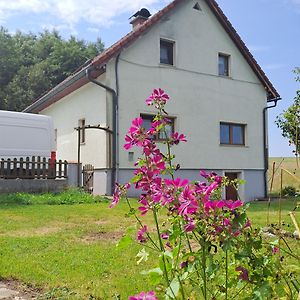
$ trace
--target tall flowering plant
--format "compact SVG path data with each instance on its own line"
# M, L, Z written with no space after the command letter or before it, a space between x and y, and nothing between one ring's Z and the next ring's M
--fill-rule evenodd
M139 117L133 120L125 139L124 149L128 150L135 146L142 150L142 155L136 163L136 169L131 182L124 184L116 184L113 200L110 206L114 207L124 196L130 209L130 215L135 217L139 227L136 239L144 248L138 254L139 263L148 258L148 254L145 248L149 249L150 254L157 253L158 261L156 267L143 273L149 275L150 281L156 287L154 291L145 292L129 297L129 299L152 300L162 297L166 299L234 299L238 297L242 299L271 299L277 293L275 282L280 280L281 270L277 268L276 247L271 244L263 245L263 240L259 231L252 228L251 223L246 214L246 205L240 200L224 200L221 196L222 188L228 184L238 184L213 173L200 172L199 177L204 177L204 181L191 181L178 177L176 173L181 168L173 163L172 147L188 141L184 134L176 132L167 135L166 126L171 122L165 107L170 97L161 89L155 89L150 97L146 100L146 104L156 109L156 114L149 130L143 127L143 120ZM141 192L138 202L138 209L134 208L125 193L131 186ZM164 142L167 153L162 152L153 138L162 132L166 138ZM153 224L145 224L143 218L145 214L153 215Z

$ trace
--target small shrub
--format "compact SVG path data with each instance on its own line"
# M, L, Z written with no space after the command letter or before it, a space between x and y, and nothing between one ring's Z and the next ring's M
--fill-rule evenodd
M287 186L285 187L284 187L282 191L282 195L286 197L295 197L297 192L296 188L292 186Z

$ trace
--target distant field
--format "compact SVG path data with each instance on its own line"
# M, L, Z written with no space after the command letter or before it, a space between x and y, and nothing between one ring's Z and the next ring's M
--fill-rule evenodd
M297 163L296 158L292 157L270 157L269 160L269 169L268 173L269 189L270 187L271 179L273 162L275 162L275 170L276 170L274 178L273 188L273 192L279 192L280 190L280 171L282 167L290 172L300 180L300 158L298 166ZM300 182L295 178L285 172L283 174L283 186L293 186L298 190L300 190Z

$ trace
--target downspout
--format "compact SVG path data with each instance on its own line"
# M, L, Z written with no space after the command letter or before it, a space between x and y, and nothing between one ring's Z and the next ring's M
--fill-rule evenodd
M116 181L119 182L119 148L120 150L119 143L119 119L120 121L119 114L119 94L120 96L119 87L119 78L118 69L119 63L120 53L116 56L115 67L115 76L116 88L117 100L116 119Z
M111 183L111 195L113 194L114 190L115 183L117 178L116 175L117 165L117 158L118 152L117 147L118 143L117 139L118 135L118 124L117 120L118 104L118 95L116 91L110 87L96 80L91 76L91 72L96 69L94 66L92 66L86 69L86 76L90 82L91 82L103 88L112 94L112 119L113 127L112 134L113 138L112 145L112 162ZM116 63L117 65L118 61L117 59Z
M271 108L273 108L277 106L277 102L282 99L280 98L275 98L268 101L270 102L274 102L274 104L269 106L266 106L263 110L263 136L264 156L264 197L266 198L268 193L267 180L267 174L269 161L269 153L267 145L267 124L266 126L267 118L267 110Z

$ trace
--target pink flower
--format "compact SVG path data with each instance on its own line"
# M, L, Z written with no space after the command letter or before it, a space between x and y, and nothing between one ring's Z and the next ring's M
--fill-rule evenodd
M194 230L196 225L194 220L190 219L189 219L187 224L184 226L184 230L187 232L190 232Z
M231 226L231 223L229 219L228 218L224 218L223 221L224 225L227 226Z
M241 266L237 266L235 270L239 272L240 272L239 277L240 280L249 281L248 270L245 268Z
M165 184L167 185L171 185L178 189L179 188L186 186L188 184L188 180L186 179L177 178L174 180L165 179Z
M201 174L199 175L205 178L208 178L210 176L204 171L202 169L199 173Z
M241 206L243 206L244 203L242 201L238 200L234 201L232 200L228 200L226 204L227 208L231 210L235 210L237 208Z
M150 292L146 293L148 292L141 292L140 294L133 296L129 296L128 300L158 300L158 299L155 294L155 292L151 291Z
M210 197L211 193L219 187L219 184L216 182L214 182L210 184L206 189L204 193L204 197L203 200L205 201Z
M132 125L129 130L130 135L131 134L134 134L139 133L143 122L143 119L140 117L137 118L132 121Z
M137 240L142 243L143 243L147 241L148 239L146 235L144 234L149 231L148 230L148 229L146 225L145 225L138 231Z
M161 236L161 238L166 240L169 239L169 234L166 233L162 233Z
M150 156L151 154L156 155L160 153L160 152L156 147L156 146L153 142L153 141L146 139L144 142L143 146L143 150L144 154L147 154L145 155Z
M146 195L141 195L141 197L139 203L142 204L139 208L138 206L138 209L141 213L141 215L145 215L148 211L150 207L149 203L145 196Z
M272 253L275 254L279 253L279 248L275 246L272 248Z
M149 105L149 106L154 104L156 108L157 107L158 108L165 105L167 101L168 99L169 101L169 97L163 90L159 88L160 89L154 89L153 92L150 97L146 99L146 104Z
M170 143L173 144L178 145L180 141L181 142L187 142L186 137L185 135L181 134L177 133L179 132L174 132L171 137L171 139Z
M184 216L188 215L189 214L195 214L199 208L199 206L195 197L193 193L193 190L191 186L187 185L182 192L179 197L180 206L178 209L178 213Z
M202 171L204 170L200 171L200 176L204 177L204 178L213 180L213 181L219 185L221 184L222 180L222 176L218 176L215 172L210 172L212 173L208 174L204 171Z
M119 202L122 195L126 194L126 191L130 188L130 184L128 183L124 185L122 185L118 183L116 183L115 186L114 194L113 195L113 199L109 207L110 208L112 208L116 206Z
M161 125L165 123L161 120L157 120L157 121L152 122L151 127L147 132L149 135L153 135L159 132L160 128L162 127Z
M248 218L247 221L244 227L244 228L248 228L251 227L251 222Z
M132 121L132 124L129 130L127 135L125 137L125 142L124 147L127 151L135 145L142 146L143 142L144 141L146 137L144 133L144 129L141 127L143 121L141 117L138 117Z

